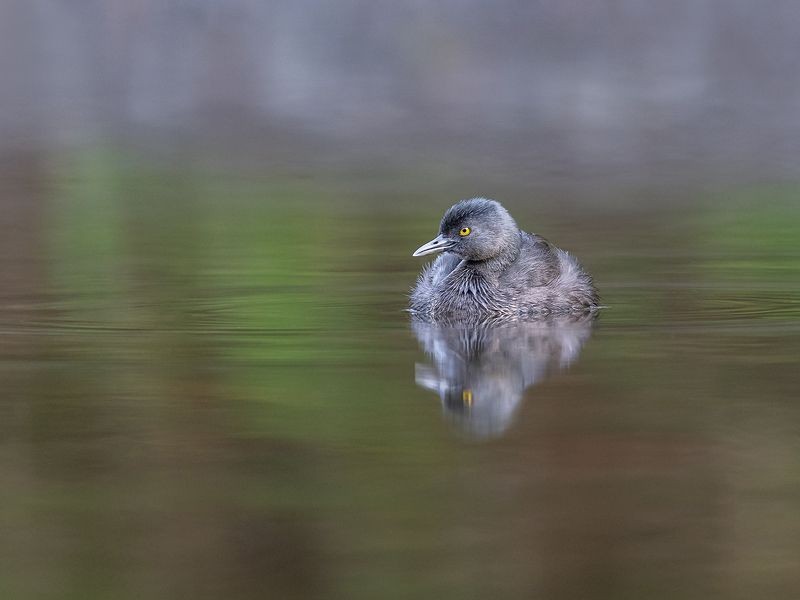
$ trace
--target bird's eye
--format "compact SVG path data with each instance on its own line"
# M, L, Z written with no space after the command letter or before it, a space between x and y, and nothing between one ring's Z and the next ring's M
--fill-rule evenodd
M459 231L459 235L463 237L467 236L471 233L471 229L468 227L464 227Z

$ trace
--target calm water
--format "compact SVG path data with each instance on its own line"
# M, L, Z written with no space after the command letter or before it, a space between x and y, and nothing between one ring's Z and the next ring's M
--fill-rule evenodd
M439 181L406 185L375 176L347 179L219 175L179 168L158 170L131 162L90 155L57 160L33 158L6 165L0 183L0 433L0 597L7 598L754 598L794 598L800 586L800 375L800 187L787 184L675 193L625 192L617 202L591 202L616 195L615 190L573 196L504 189L506 203L522 225L575 252L595 276L607 307L595 322L465 330L412 325L404 312L405 296L422 263L409 254L434 233L443 208L470 191Z

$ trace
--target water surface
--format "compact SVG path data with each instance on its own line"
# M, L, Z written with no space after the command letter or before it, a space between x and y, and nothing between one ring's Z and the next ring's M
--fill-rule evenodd
M800 215L796 185L755 185L730 189L682 191L672 204L640 203L632 190L604 209L574 197L509 189L503 198L520 224L575 252L595 277L607 307L595 322L564 328L537 327L484 332L414 328L403 308L421 262L409 254L435 231L442 210L464 193L439 181L401 186L394 180L212 173L184 167L159 168L101 153L15 162L3 172L0 209L0 385L0 485L0 595L5 598L670 598L792 598L800 584L800 406L797 402L800 325Z

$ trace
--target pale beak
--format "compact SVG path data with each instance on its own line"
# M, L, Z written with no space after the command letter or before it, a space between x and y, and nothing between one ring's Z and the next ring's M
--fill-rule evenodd
M442 233L434 239L418 248L413 254L412 256L417 257L438 252L443 251L453 246L455 242L447 238Z

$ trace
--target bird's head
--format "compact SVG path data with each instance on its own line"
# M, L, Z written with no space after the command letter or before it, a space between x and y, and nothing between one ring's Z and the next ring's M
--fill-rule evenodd
M437 237L420 247L412 255L416 257L442 251L452 252L467 260L478 261L490 259L511 251L519 245L518 227L508 211L498 202L483 198L475 198L461 201L447 210L442 219Z

